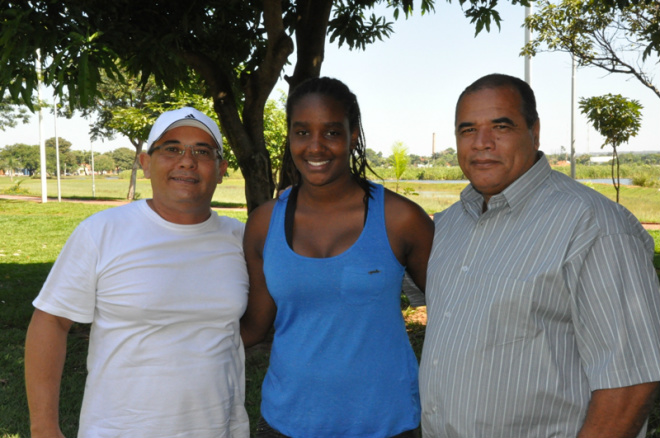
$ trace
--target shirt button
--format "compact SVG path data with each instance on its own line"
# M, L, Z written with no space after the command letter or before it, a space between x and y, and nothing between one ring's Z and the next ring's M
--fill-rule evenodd
M444 317L446 318L450 318L451 316L451 312L448 311L444 313Z
M468 266L464 266L460 269L464 272L468 272L469 269Z
M439 361L437 360L439 359L434 359L433 362L433 366L437 366Z

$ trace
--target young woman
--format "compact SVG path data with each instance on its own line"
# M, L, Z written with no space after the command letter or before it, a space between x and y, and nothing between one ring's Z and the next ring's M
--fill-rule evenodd
M434 226L430 218L417 204L366 180L365 146L357 98L341 81L329 78L307 80L294 90L287 102L288 143L283 166L293 165L294 185L275 200L261 206L250 215L246 228L244 246L250 280L248 308L241 321L241 332L246 348L261 341L274 322L275 332L268 371L262 386L261 418L257 437L346 437L412 437L419 423L420 415L416 359L408 340L400 308L400 292L405 269L422 291L425 285L427 261L432 243Z

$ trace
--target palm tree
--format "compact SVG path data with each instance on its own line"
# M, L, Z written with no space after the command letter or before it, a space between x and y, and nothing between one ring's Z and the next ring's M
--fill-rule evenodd
M13 182L13 178L15 169L19 167L20 163L18 159L10 154L7 154L2 160L3 168L7 169L9 172L11 182Z
M398 193L399 182L401 177L405 171L407 167L409 162L408 152L408 148L402 141L396 141L392 146L392 155L390 159L395 171L396 183L396 187L395 191Z

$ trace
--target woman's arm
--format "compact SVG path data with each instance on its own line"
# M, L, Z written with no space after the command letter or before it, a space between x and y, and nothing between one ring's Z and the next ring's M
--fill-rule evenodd
M272 201L256 209L252 212L247 221L243 244L249 279L249 291L247 308L240 322L241 337L246 348L261 342L265 337L273 323L277 310L274 302L267 288L263 268L263 250L267 234L274 201Z
M421 291L425 291L427 266L433 240L434 230L434 224L429 215L417 204L388 190L385 193L385 210L387 231L391 246L400 262L406 266L406 270L414 282Z

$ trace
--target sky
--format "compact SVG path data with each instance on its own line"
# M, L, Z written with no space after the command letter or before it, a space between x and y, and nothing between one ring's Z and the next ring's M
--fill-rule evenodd
M437 1L435 13L422 16L418 13L408 19L392 20L390 11L385 13L393 23L394 33L389 39L367 46L366 51L353 51L328 42L321 74L337 78L345 82L357 96L360 104L367 146L388 156L394 143L400 141L406 145L411 153L426 156L455 146L453 123L456 100L463 89L479 77L491 73L504 73L524 78L525 61L518 53L524 44L524 31L521 26L524 18L524 8L502 2L498 8L503 19L500 31L494 26L475 37L474 27L463 14L457 1L451 4ZM559 153L562 146L570 151L571 134L571 91L572 71L570 54L556 52L539 54L531 60L531 83L536 95L541 124L541 150L550 154ZM644 106L642 124L639 134L620 147L620 151L660 151L660 98L629 75L609 75L603 70L592 67L577 69L575 93L578 98L595 96L610 93L637 100ZM576 108L575 149L577 154L601 152L602 138ZM71 120L57 119L57 135L71 142L74 149L89 149L88 121L78 117ZM34 115L30 124L0 132L0 147L16 143L39 144L38 116ZM126 138L119 136L115 140L96 141L91 145L95 151L104 152L120 147L132 147ZM43 113L43 138L52 138L55 132L53 114ZM271 96L275 99L288 90L286 83L280 80ZM294 68L290 64L283 72L290 75Z

